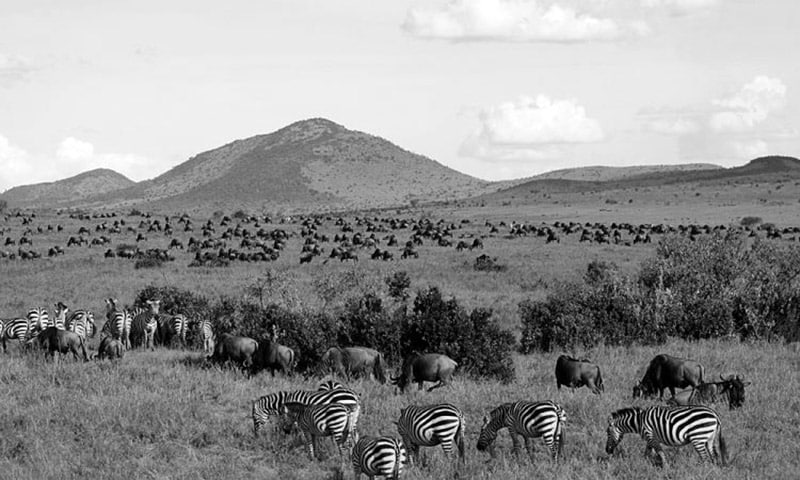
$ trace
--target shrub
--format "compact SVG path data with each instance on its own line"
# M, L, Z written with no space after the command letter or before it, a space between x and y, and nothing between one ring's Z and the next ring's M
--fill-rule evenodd
M149 257L138 258L134 264L134 269L149 268L158 268L163 266L164 261L157 257L147 256Z
M763 222L761 217L753 216L744 216L740 221L740 225L741 225L745 227L756 225Z
M473 267L473 269L477 271L503 271L507 270L507 266L498 262L496 257L490 257L485 254L483 254L476 258Z
M389 290L388 292L389 296L397 301L407 301L410 295L408 291L410 287L411 283L410 277L406 271L399 271L387 276L384 280Z

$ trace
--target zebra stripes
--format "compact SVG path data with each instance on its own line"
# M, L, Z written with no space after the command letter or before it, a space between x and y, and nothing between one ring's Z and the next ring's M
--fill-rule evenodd
M356 428L361 407L361 403L358 394L351 390L343 388L337 388L332 390L320 391L307 391L303 390L293 391L282 391L260 397L253 402L252 415L254 426L254 435L258 436L259 429L269 421L270 416L281 415L284 411L284 406L289 403L297 403L305 405L316 405L337 403L349 407L352 418L352 429Z
M32 332L28 333L36 332L40 332L52 325L50 322L48 313L46 309L42 307L34 307L27 312L27 320Z
M22 346L28 339L30 334L33 333L27 318L16 318L12 319L1 320L4 325L1 329L0 339L2 339L3 351L7 353L7 340L12 340L17 339Z
M94 337L97 332L94 316L91 311L80 309L70 313L65 322L65 329L76 333L85 340L88 337Z
M212 326L211 321L207 319L203 319L197 322L197 327L203 343L203 351L208 354L212 354L214 350L215 337Z
M188 326L188 321L185 315L181 314L176 314L166 320L169 333L169 340L176 337L179 339L182 346L186 346L186 337Z
M284 404L283 410L282 425L284 432L290 433L293 427L297 426L303 435L310 459L314 460L315 452L319 453L318 437L332 436L340 457L343 455L342 446L347 442L352 443L356 435L355 426L353 422L351 407L337 403L308 405L300 403L291 402Z
M397 480L403 472L404 465L407 461L407 452L401 440L386 436L378 437L367 436L359 439L353 448L351 454L351 460L356 480L360 480L362 473L368 475L371 479L377 476L382 476Z
M418 455L420 445L428 447L440 445L447 456L451 456L454 446L458 446L458 456L463 460L465 452L464 440L465 422L463 413L454 405L446 403L427 406L411 406L401 409L400 417L396 423L398 431L410 454L411 460Z
M317 391L327 391L341 388L345 388L344 385L337 381L331 379L323 381L319 385Z
M638 433L646 442L647 446L645 456L654 451L657 455L655 461L658 466L663 466L666 460L660 445L681 446L691 443L703 461L709 460L713 462L717 459L724 465L727 461L727 454L725 442L722 436L720 418L714 410L703 406L689 406L677 407L654 406L644 409L634 407L622 409L612 413L608 423L606 453L612 454L625 433ZM715 438L719 438L719 450L715 449Z
M114 339L121 341L126 348L130 348L130 328L132 318L127 310L118 307L116 299L110 298L106 300L107 309L106 316L106 321L102 328L102 332L110 336Z
M54 326L61 330L65 330L65 324L67 315L69 311L69 308L61 302L59 302L54 305L55 307L55 316L49 326Z
M492 446L497 437L498 431L507 428L511 437L515 454L519 452L519 436L523 437L528 454L533 459L534 448L531 439L541 437L550 450L553 459L557 461L563 447L564 437L564 427L566 420L566 414L561 406L551 401L538 402L518 401L503 404L497 407L490 412L489 418L484 418L484 423L480 433L477 445L477 449L481 451L488 449L494 454Z
M146 307L140 307L135 309L129 313L131 319L130 332L131 346L134 347L144 346L146 348L154 349L154 339L158 323L158 319L160 304L160 300L146 300Z

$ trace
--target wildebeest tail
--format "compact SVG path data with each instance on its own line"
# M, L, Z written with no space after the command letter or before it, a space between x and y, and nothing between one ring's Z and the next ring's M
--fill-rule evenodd
M462 462L466 462L465 455L465 443L464 439L465 433L465 420L463 414L459 413L459 427L456 433L455 437L456 443L458 450L458 455Z
M718 434L719 438L719 444L720 462L723 466L727 464L729 460L728 456L727 447L726 443L722 434L721 427Z
M378 354L373 365L373 374L378 381L382 384L386 384L385 363L382 353L378 352Z
M601 370L598 365L597 370L597 380L596 385L598 389L602 392L604 392L604 386L602 377Z

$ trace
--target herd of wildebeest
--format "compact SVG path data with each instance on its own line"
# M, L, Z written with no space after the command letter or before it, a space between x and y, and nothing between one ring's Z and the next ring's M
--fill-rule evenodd
M291 238L301 238L300 264L318 259L358 262L360 255L379 261L418 258L420 245L467 250L483 249L485 241L533 236L550 243L574 236L585 242L631 246L652 241L652 236L673 233L695 237L735 228L756 236L797 241L800 227L777 228L771 225L731 226L559 222L534 224L512 221L474 225L471 220L452 221L404 218L326 215L273 218L237 214L232 217L219 215L196 225L189 215L157 217L137 212L125 217L112 213L92 214L61 212L80 226L69 233L59 224L39 222L35 212L5 214L0 230L6 248L0 254L7 262L43 258L40 248L48 248L46 257L59 257L66 249L102 247L105 258L153 258L164 261L174 260L173 249L188 250L194 255L189 266L227 266L233 261L277 261ZM440 445L449 456L457 448L459 457L464 458L465 419L458 406L449 403L406 407L396 423L400 437L359 437L357 427L361 403L359 394L337 381L327 381L316 391L277 391L253 401L252 412L255 433L274 415L284 430L300 429L312 459L318 451L318 437L331 436L340 453L346 443L355 472L397 478L422 447ZM625 432L641 435L658 465L665 463L661 445L679 446L691 443L701 458L725 463L727 451L718 414L706 405L725 400L731 410L743 406L746 382L738 375L722 376L711 382L698 362L660 354L651 361L642 379L633 387L633 397L662 397L665 388L671 392L666 405L627 408L613 412L608 421L606 452L612 454ZM261 341L214 331L212 321L190 319L178 312L160 313L157 298L147 302L147 307L134 310L123 309L115 299L109 297L97 358L118 359L130 348L184 343L188 329L196 329L209 363L234 363L251 373L266 369L291 376L296 359L291 348L279 344L277 331ZM448 385L459 365L452 359L435 352L414 352L405 358L396 375L388 375L383 355L372 347L331 347L323 356L317 372L343 381L364 375L382 383L391 382L401 393L412 383L422 390L424 382L435 382L427 391ZM91 310L73 310L58 301L52 322L44 309L32 309L28 315L3 319L0 324L2 343L16 338L24 348L37 344L49 354L69 353L89 361L85 339L98 333ZM523 437L529 453L534 452L530 439L542 437L556 460L562 451L568 414L558 403L518 401L497 406L483 422L477 449L490 451L499 430L508 429L517 452L520 448L518 435ZM599 396L605 391L600 367L590 361L562 355L555 364L556 385L574 389L584 386ZM47 247L36 236L52 239L60 233L66 244ZM167 247L152 246L156 239Z

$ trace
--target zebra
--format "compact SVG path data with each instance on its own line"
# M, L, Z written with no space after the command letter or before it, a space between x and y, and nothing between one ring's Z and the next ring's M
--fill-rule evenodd
M432 447L441 444L443 450L447 456L451 456L454 445L458 447L458 455L463 462L465 453L464 437L465 431L465 422L463 413L454 405L446 403L426 406L411 406L401 409L400 418L395 422L398 431L410 454L410 460L412 464L419 451L420 446Z
M65 322L65 329L74 332L80 336L85 340L87 336L93 338L97 332L93 311L79 309L71 313L67 318Z
M185 315L181 314L177 314L175 315L171 315L159 322L159 342L165 344L170 343L174 337L179 338L182 346L185 346L186 342L186 335L189 322Z
M282 414L284 405L288 403L300 403L306 405L337 403L351 408L352 428L356 428L361 408L361 402L357 393L352 390L344 388L337 388L332 390L318 391L307 391L303 390L291 391L281 391L260 397L253 402L252 415L254 426L254 435L258 436L259 429L269 421L270 416Z
M210 319L202 319L191 323L196 323L198 331L202 340L204 353L209 354L213 354L215 341L215 336Z
M67 315L69 309L63 302L59 302L54 305L55 307L55 316L52 322L49 326L54 326L59 329L64 330L65 328L65 323Z
M507 427L512 440L514 452L518 453L520 449L518 434L523 437L528 455L533 459L534 449L531 439L541 437L550 450L553 459L557 461L563 447L564 437L564 427L567 417L565 412L561 406L551 401L536 402L524 401L516 401L502 404L491 411L488 418L484 417L484 421L477 444L477 449L482 452L488 448L490 452L494 457L493 443L497 437L498 431Z
M336 389L345 388L344 385L339 382L332 379L328 379L320 383L318 387L317 391L327 391Z
M29 338L31 333L35 333L37 334L52 325L50 322L48 313L46 309L41 307L34 307L27 312L27 319L31 329L29 332Z
M127 310L118 307L118 301L112 297L106 300L107 309L106 316L106 321L102 328L102 332L112 337L113 339L120 340L126 348L130 349L130 328L132 318Z
M158 320L160 305L160 300L146 300L147 307L140 307L135 309L129 313L131 318L130 333L132 346L137 347L142 345L146 348L154 349L154 338L158 324Z
M407 452L401 440L387 436L378 437L364 436L357 441L351 452L351 460L354 471L355 480L360 480L362 473L367 474L371 480L376 476L381 475L396 480L402 475L404 466L407 460Z
M2 341L3 351L7 353L7 340L11 340L15 339L19 340L20 345L24 345L32 331L31 325L27 318L13 318L9 319L0 320L0 324L4 324L0 329L0 338Z
M606 452L612 454L625 433L638 433L648 443L645 452L646 458L651 451L657 453L656 465L662 466L667 462L660 445L681 446L691 443L703 461L709 460L714 464L716 456L723 466L727 461L727 448L722 435L720 418L713 409L703 406L682 406L678 407L652 406L645 409L634 407L614 411L608 421ZM715 449L714 440L719 437L719 450Z
M310 459L314 461L315 453L319 454L319 449L317 441L318 437L332 436L340 457L342 457L342 447L347 441L351 446L357 435L352 414L351 406L338 403L318 404L308 404L293 402L283 404L282 419L282 427L285 433L290 433L296 425L303 435Z

